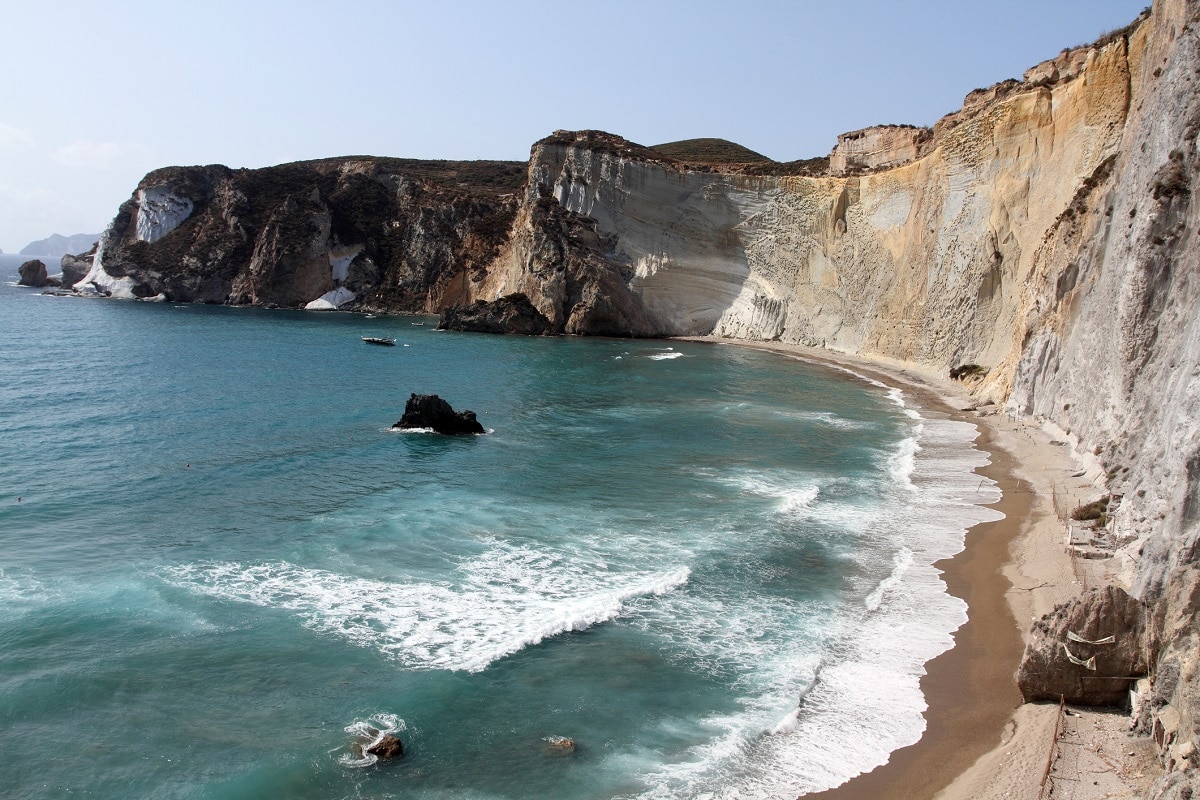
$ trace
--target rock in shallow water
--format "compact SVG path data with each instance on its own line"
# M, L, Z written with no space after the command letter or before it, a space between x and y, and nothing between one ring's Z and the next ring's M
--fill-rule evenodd
M45 264L39 260L35 259L22 263L19 268L20 279L18 285L30 287L58 286L58 281L49 278Z
M450 404L436 395L418 395L414 393L407 402L404 414L400 420L392 426L392 430L405 429L420 429L429 428L441 434L482 434L486 431L477 420L474 412L467 410L455 412Z
M388 760L401 757L405 753L401 740L393 735L389 734L383 736L380 740L366 749L366 753L373 755L382 760Z

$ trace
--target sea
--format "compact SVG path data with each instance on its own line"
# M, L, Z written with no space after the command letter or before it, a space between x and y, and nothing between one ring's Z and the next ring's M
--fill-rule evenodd
M975 427L920 408L901 390L844 370L738 347L662 340L512 337L437 331L435 318L271 310L50 296L16 285L20 256L0 256L0 793L6 798L391 798L452 800L793 797L841 784L920 738L926 704L919 685L927 661L950 647L968 609L947 592L934 563L960 552L969 526L996 518L997 487L975 472L988 458L973 446ZM477 414L488 433L464 438L391 430L412 393L435 394ZM388 734L400 737L404 757L382 761L363 749ZM361 336L395 337L396 347L366 346Z

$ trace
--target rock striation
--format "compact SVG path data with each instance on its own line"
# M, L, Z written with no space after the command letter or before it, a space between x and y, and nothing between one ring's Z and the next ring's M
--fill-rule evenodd
M925 146L932 138L932 129L909 126L887 125L868 128L839 135L837 144L830 156L829 172L834 176L844 176L855 172L899 166L910 162L924 154Z

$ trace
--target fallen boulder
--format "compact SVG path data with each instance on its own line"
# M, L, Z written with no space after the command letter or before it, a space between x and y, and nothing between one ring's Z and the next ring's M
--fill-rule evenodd
M1060 605L1034 623L1017 675L1018 685L1025 702L1063 699L1069 703L1086 706L1122 706L1126 704L1132 679L1148 673L1149 618L1145 605L1118 587L1112 585L1091 591Z
M436 395L418 395L414 393L407 402L403 417L392 426L392 430L407 429L431 429L440 434L482 434L486 431L477 420L474 412L467 410L460 412L454 411L450 404Z
M517 293L504 296L493 301L478 300L468 306L455 306L444 309L441 313L438 328L444 330L479 332L502 334L545 335L556 333L549 319L539 311L525 294Z

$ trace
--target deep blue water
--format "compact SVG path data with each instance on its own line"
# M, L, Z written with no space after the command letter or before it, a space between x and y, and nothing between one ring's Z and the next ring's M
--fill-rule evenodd
M572 338L536 339L436 332L431 320L50 297L11 285L20 258L0 256L0 781L8 798L449 798L776 797L836 785L920 736L923 704L917 685L924 661L947 647L965 612L928 565L960 549L964 527L991 514L971 504L995 499L970 471L982 461L968 426L917 414L895 390L780 356L715 345ZM489 434L465 439L389 431L411 392L434 393L477 413ZM353 747L370 729L396 729L408 752L397 762L365 764ZM396 348L366 347L362 335L395 336ZM550 737L570 737L577 747L567 754L548 746Z

